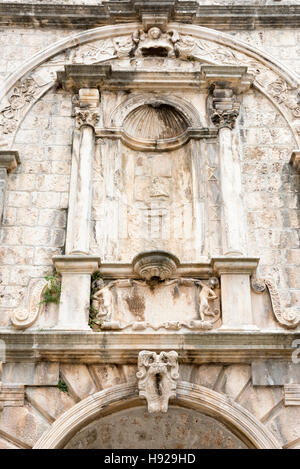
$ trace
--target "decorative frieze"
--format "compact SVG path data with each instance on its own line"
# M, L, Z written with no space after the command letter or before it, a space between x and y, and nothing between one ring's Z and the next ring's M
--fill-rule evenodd
M179 377L178 356L177 352L173 351L167 352L161 352L159 355L154 352L144 350L139 353L138 360L138 370L137 374L139 394L140 397L147 400L148 408L149 413L166 413L168 410L169 399L176 397L176 385Z

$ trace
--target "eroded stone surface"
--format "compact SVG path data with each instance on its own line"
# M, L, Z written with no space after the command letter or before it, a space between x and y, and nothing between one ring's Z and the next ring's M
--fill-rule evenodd
M72 439L64 448L69 449L89 449L112 448L118 449L131 448L152 449L150 448L169 449L197 448L202 449L245 449L246 445L221 423L201 413L186 409L171 407L166 415L161 414L157 416L149 414L144 407L122 411L112 416L106 417L89 425L76 435Z

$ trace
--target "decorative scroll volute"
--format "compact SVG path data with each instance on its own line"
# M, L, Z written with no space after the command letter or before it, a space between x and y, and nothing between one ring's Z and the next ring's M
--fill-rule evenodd
M165 352L161 352L159 355L154 352L148 351L140 351L138 358L138 371L136 375L138 380L139 396L147 400L149 413L155 413L160 412L167 413L169 400L176 397L176 386L179 376L178 359L178 355L175 351Z
M47 285L47 281L44 279L38 279L33 285L29 287L27 307L19 308L13 311L11 315L11 322L13 327L17 329L25 329L33 325L37 320L42 307L41 300L42 295Z
M282 307L280 295L278 290L273 279L269 278L260 278L252 277L251 283L253 290L257 293L263 293L267 288L270 295L271 302L274 315L279 324L290 329L295 328L300 324L300 310L293 308L287 308L285 309Z

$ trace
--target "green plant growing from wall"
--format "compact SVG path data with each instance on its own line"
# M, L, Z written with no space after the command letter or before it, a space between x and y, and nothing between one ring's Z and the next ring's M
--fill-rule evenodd
M57 386L58 386L59 390L63 392L68 393L68 387L66 383L62 380L60 379Z
M53 275L46 276L45 278L48 282L48 284L44 291L42 295L43 299L42 299L41 303L47 304L52 303L58 304L60 299L61 289L61 282L58 274L54 273Z

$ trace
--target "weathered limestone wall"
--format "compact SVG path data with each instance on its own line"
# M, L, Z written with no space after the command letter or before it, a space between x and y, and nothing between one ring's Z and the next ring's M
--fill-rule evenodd
M28 372L25 388L25 394L26 402L24 406L4 406L1 414L0 427L0 448L31 448L57 418L76 404L94 393L111 388L117 385L136 382L136 367L132 365L107 365L107 366L75 364L53 364L47 369L37 368ZM299 428L300 406L284 406L284 386L253 386L251 378L251 365L233 365L225 366L214 364L209 365L181 365L179 369L180 373L179 380L197 384L225 396L246 409L272 432L283 446L289 448L299 448ZM115 440L116 436L113 432L114 426L109 421L101 433L105 445ZM95 438L95 432L90 432L84 429L78 444L89 447L100 435ZM218 439L212 434L212 441L201 424L199 429L203 434L202 444L207 444L214 448L219 447ZM165 435L167 448L176 441L176 435L172 435L172 442L168 438L167 426ZM130 441L121 438L118 442L121 448L130 445ZM46 386L41 383L45 382L45 372L51 373L52 382L48 381ZM138 425L136 430L142 433L143 426ZM4 378L10 379L8 373L4 370ZM58 378L64 386L55 384L55 379L58 384ZM91 436L86 441L87 433ZM163 415L155 418L162 419ZM230 447L234 442L229 442ZM143 401L141 403L144 412Z

